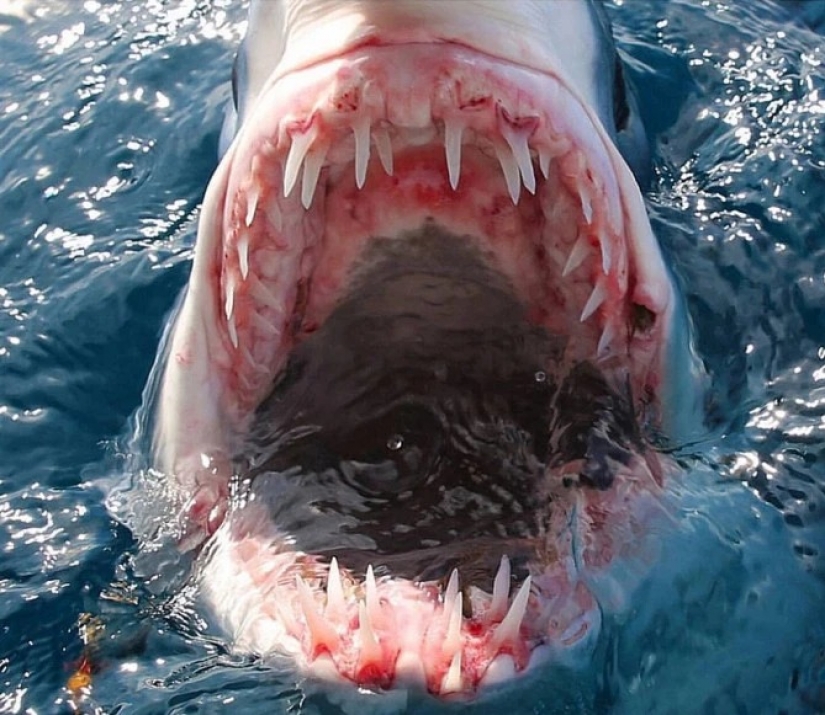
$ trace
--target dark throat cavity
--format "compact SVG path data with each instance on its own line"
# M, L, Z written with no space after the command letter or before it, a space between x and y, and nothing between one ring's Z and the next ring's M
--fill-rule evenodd
M349 288L325 323L295 349L271 393L259 407L236 465L248 499L263 500L277 525L294 539L296 548L312 554L336 556L342 564L361 573L369 562L411 579L440 578L459 565L463 576L488 582L502 554L509 555L516 570L543 549L537 542L559 488L610 488L615 467L641 446L627 395L610 387L592 364L564 365L561 360L567 337L552 335L527 321L527 312L504 277L489 265L472 240L452 235L429 223L420 230L397 238L374 238L352 275ZM573 462L580 464L577 478L564 485L554 484L554 468Z

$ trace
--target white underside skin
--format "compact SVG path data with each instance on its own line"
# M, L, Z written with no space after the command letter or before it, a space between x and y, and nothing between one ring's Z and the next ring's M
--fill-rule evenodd
M642 410L659 417L677 301L635 180L594 111L593 48L599 38L584 3L439 0L271 2L253 3L247 44L249 93L242 103L243 125L211 181L204 200L190 285L169 346L156 418L155 449L157 465L176 486L192 520L208 534L221 522L233 455L252 410L267 393L294 345L324 320L346 288L350 269L373 236L400 236L432 219L451 234L471 236L489 262L507 277L519 297L549 332L570 336L567 361L592 360L621 385L629 380ZM293 651L311 672L357 679L364 663L386 662L387 633L394 631L379 603L390 604L449 643L447 660L417 673L414 657L396 667L413 669L408 679L438 693L466 692L509 676L547 653L592 633L589 594L576 592L583 561L570 550L550 569L540 569L511 594L493 586L482 607L506 648L491 634L482 645L457 635L469 626L458 615L450 619L455 593L434 591L424 600L420 586L391 579L354 584L345 605L333 594L338 572L327 564L306 576L308 556L277 547L289 541L262 517L255 537L238 536L228 519L206 552L204 593L239 645L254 652ZM658 482L641 459L612 507L656 489ZM551 619L549 603L578 603L584 611ZM560 512L587 529L589 503ZM632 316L641 306L654 320L636 330ZM567 600L548 596L549 582L564 584ZM587 552L607 558L597 533ZM226 595L222 583L246 584ZM524 626L526 612L540 625ZM408 653L431 652L420 643ZM336 653L355 662L332 662ZM318 656L318 642L330 652Z

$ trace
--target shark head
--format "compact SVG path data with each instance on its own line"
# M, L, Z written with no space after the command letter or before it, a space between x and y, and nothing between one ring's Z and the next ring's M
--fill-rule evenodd
M249 29L235 66L235 104L225 124L225 152L205 194L190 281L166 349L155 415L154 458L185 506L185 517L201 538L201 590L238 649L285 653L310 674L384 689L412 683L439 695L474 693L592 641L599 625L601 575L637 544L662 482L662 460L645 444L646 429L676 435L695 418L699 390L685 313L650 225L639 186L646 162L646 144L602 8L597 4L483 0L275 0L251 3Z

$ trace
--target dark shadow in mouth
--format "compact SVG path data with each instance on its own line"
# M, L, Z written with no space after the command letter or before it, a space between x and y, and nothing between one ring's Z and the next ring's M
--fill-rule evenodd
M588 364L562 365L565 336L554 336L528 322L525 308L502 276L491 268L472 244L429 225L416 234L396 239L375 239L353 278L351 289L322 326L295 350L283 375L258 410L237 468L250 485L251 498L265 501L276 522L304 552L337 555L341 564L360 571L370 563L384 563L394 574L413 579L441 577L458 565L466 575L477 571L487 587L502 554L514 556L516 571L534 550L533 543L553 507L547 467L584 459L580 482L588 487L609 488L613 463L625 461L639 441L628 400L609 388L600 373Z

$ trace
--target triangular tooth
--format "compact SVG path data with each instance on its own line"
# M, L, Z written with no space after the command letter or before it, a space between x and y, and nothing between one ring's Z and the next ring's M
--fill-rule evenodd
M312 642L313 650L321 644L331 651L335 650L339 644L339 637L335 630L319 612L314 601L311 590L300 574L296 574L296 585L300 604Z
M588 254L590 249L588 242L585 236L581 235L577 238L562 272L562 277L565 277L581 265Z
M591 198L586 189L580 189L579 191L583 215L587 224L591 226L593 219L593 211Z
M427 678L422 658L417 652L407 651L402 650L396 661L395 670L396 678L396 682L401 685L410 685L425 686Z
M228 321L233 318L235 291L235 280L233 275L229 273L226 280L225 287L225 316Z
M318 131L314 124L305 132L301 132L297 133L292 136L292 142L284 169L284 176L283 193L284 197L288 197L291 193L296 183L299 171L303 164L306 154L317 137Z
M459 589L459 573L457 569L453 569L450 576L447 587L444 594L444 608L450 612L453 602L458 595Z
M441 687L441 694L448 694L460 692L462 687L461 669L462 661L462 654L460 650L453 656L449 669L442 682Z
M605 326L599 340L596 351L597 359L600 360L606 359L612 352L612 345L616 335L616 328L612 322L608 322Z
M455 598L446 634L442 646L442 650L446 655L451 656L461 648L461 627L463 622L462 603L461 598Z
M542 173L545 179L549 179L549 174L551 159L551 155L549 151L542 147L539 151L539 166Z
M249 251L249 235L245 233L241 233L237 242L237 250L241 275L243 280L246 280L249 272L249 259L248 255Z
M367 665L377 662L381 657L381 651L380 644L370 622L369 616L365 602L361 601L359 604L359 631L361 644L361 648L359 656L359 664L362 668Z
M529 575L525 580L515 597L506 616L496 629L491 642L494 648L498 649L507 641L514 640L518 637L520 628L526 611L530 594L531 578Z
M336 619L342 619L346 612L346 601L344 593L343 585L337 560L334 556L330 563L327 581L327 602L325 611L325 615L329 618Z
M326 653L322 653L309 665L309 672L321 682L327 682L331 683L342 682L346 682L337 667L332 657Z
M257 186L253 186L247 197L247 210L245 218L245 224L248 228L252 224L257 206L259 195L259 191Z
M374 139L380 162L386 174L392 176L394 171L393 162L393 153L391 139L385 126L378 126L373 130L372 135Z
M315 149L307 154L304 164L303 171L301 201L305 209L309 209L315 193L319 176L326 158L328 147L325 145Z
M355 142L355 171L356 185L360 189L364 186L370 153L370 120L368 116L362 116L357 119L353 126L353 131Z
M461 157L462 137L464 129L464 125L459 121L455 119L447 119L445 122L445 151L450 184L453 190L456 190L459 183L461 168Z
M502 129L502 133L510 148L517 164L525 187L531 194L535 194L536 186L536 181L526 132L515 130L509 126L508 122L504 122Z
M376 581L372 565L368 565L366 574L365 585L365 595L366 605L372 619L377 614L377 610L379 607L379 602Z
M604 275L608 275L612 266L613 247L610 241L610 238L602 235L600 238L600 245L602 253L602 264Z
M234 315L228 319L228 326L227 324L230 339L234 347L237 348L239 344L237 329L234 320Z
M586 321L603 303L607 296L607 290L604 281L598 280L587 302L584 307L580 318L580 322Z
M498 654L488 666L481 680L481 685L485 685L489 686L507 682L511 680L515 675L517 671L514 659L510 654Z
M493 596L490 608L490 618L501 618L506 613L510 589L511 569L509 559L507 555L503 555L494 580L493 592Z
M518 204L521 186L521 181L519 168L512 151L509 147L495 144L495 151L498 159L501 166L511 199L514 204Z

